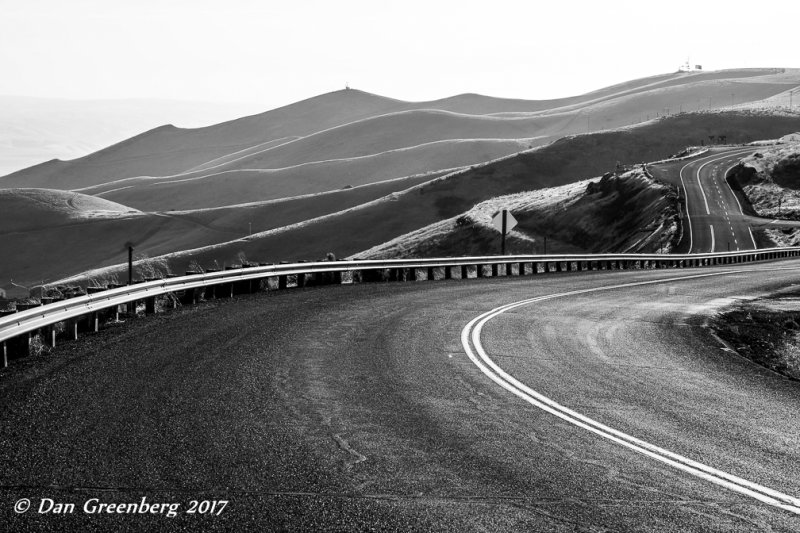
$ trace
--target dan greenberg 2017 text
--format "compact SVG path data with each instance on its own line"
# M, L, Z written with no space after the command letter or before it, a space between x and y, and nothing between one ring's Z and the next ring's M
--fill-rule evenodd
M50 498L41 498L34 510L39 514L46 515L50 514L55 515L72 514L79 510L86 514L98 515L102 514L131 515L129 514L143 515L147 514L162 515L171 518L175 517L180 512L187 514L195 514L219 516L228 505L229 500L191 500L182 512L181 509L183 504L178 502L148 502L146 497L142 497L140 501L132 502L103 502L96 498L87 499L79 508L76 503L68 502L58 502ZM16 502L14 507L17 514L23 514L32 508L32 502L24 497Z

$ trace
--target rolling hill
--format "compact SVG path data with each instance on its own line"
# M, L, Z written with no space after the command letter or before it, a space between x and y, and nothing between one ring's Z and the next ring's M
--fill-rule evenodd
M162 126L82 158L70 161L52 161L0 178L0 186L76 189L139 176L172 176L203 168L211 172L249 168L275 169L307 162L372 155L394 149L407 148L429 142L453 139L555 137L637 123L671 111L717 108L747 101L759 101L800 85L800 70L753 69L716 72L680 73L633 81L572 98L546 101L507 100L476 95L466 95L429 102L404 102L355 90L336 91L264 113L204 128L188 129ZM232 153L244 151L244 156L226 160ZM208 167L208 163L221 158L220 162Z
M519 224L507 236L506 251L512 254L550 253L669 252L680 238L678 216L679 208L677 191L667 184L660 183L646 175L643 169L637 168L619 175L609 173L599 180L585 180L561 186L501 196L484 201L464 213L400 236L355 255L357 259L442 257L462 255L484 255L493 250L499 253L500 232L492 225L492 217L502 209L510 210Z
M619 162L630 164L660 159L716 134L734 143L777 137L800 129L800 116L786 112L743 110L728 113L705 108L734 104L756 109L800 84L800 70L756 69L714 72L675 73L628 82L580 96L547 101L510 100L467 94L430 102L403 102L354 90L336 91L265 113L195 130L162 126L77 160L49 162L0 178L0 187L10 190L0 212L0 249L10 251L0 263L0 281L12 277L24 285L123 262L126 242L134 243L138 255L163 256L178 273L192 261L230 263L242 255L255 260L270 261L319 258L331 251L340 257L355 254L432 224L457 216L492 198L571 183L603 174ZM66 222L56 205L69 196L78 214L91 201L103 202L115 216L85 216ZM44 213L29 215L30 199L19 187L62 191L64 198L43 205ZM37 220L38 227L15 227L16 219ZM694 106L705 111L685 113Z
M172 122L187 127L198 127L249 114L256 110L254 104L218 104L206 102L188 102L148 99L98 100L79 100L9 96L0 96L0 176L58 157L62 159L79 158L166 122Z
M193 263L207 266L236 264L244 257L251 261L272 262L323 258L328 251L339 257L355 255L400 236L463 214L477 204L501 196L563 185L598 176L616 167L617 162L632 164L661 159L707 139L709 132L727 135L729 140L740 143L766 138L775 138L800 127L800 116L780 116L764 113L729 112L689 114L666 118L633 128L565 138L549 145L452 173L376 199L325 214L321 210L309 211L308 219L293 222L224 242L185 250L163 256L159 261L179 273ZM562 250L577 250L581 245L557 234L570 232L561 228L531 228L536 235L549 234L559 242ZM302 211L305 202L321 196L299 199L294 207ZM550 219L560 225L570 224L570 217ZM243 211L219 210L236 219ZM193 216L206 210L184 212L181 216Z

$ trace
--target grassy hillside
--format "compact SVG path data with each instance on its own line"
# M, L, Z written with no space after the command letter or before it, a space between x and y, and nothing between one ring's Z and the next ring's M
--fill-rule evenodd
M139 211L107 200L65 191L41 189L0 189L0 212L3 218L3 223L0 227L0 236L20 232L45 230L49 228L93 220L128 218L145 215Z
M174 174L205 163L213 159L259 144L291 136L307 135L323 129L402 108L403 102L358 91L351 90L329 93L263 113L203 128L183 129L168 125L159 127L84 157L67 162L55 160L11 174L0 179L0 187L28 186L72 189L132 176Z
M740 166L731 172L732 186L743 191L755 214L764 217L800 220L800 141L786 141L770 146L764 146L753 155L743 159Z
M542 108L545 103L496 99L474 95L463 95L439 101L401 106L428 105L484 112L517 108L516 113L486 114L461 114L434 109L393 111L362 119L304 136L284 137L217 158L177 175L159 178L149 177L114 180L106 178L103 184L79 190L146 210L183 209L212 207L315 193L414 174L452 169L512 154L526 147L538 146L570 133L600 130L643 121L658 114L710 106L729 105L731 92L738 94L737 101L751 101L770 96L800 82L796 74L761 70L685 73L637 81L578 97L549 102L557 108L533 113L529 110Z
M0 95L0 176L55 158L70 159L81 157L142 132L166 123L172 123L187 127L205 126L256 112L258 108L253 104L222 104L218 103L145 99L82 100L42 98Z
M411 148L395 150L374 155L306 163L273 170L236 170L216 172L205 176L162 179L133 178L122 182L84 189L83 193L99 195L111 200L145 210L197 209L233 205L248 202L280 199L364 185L401 177L436 172L445 169L452 170L494 159L529 148L536 141L493 140L472 140L440 141Z
M168 213L143 213L108 201L77 193L36 189L0 189L0 213L8 213L10 223L0 228L0 283L6 284L10 278L23 287L36 285L42 280L52 280L102 266L121 263L127 260L126 242L133 244L137 256L153 257L181 250L222 243L247 236L251 230L255 232L267 231L363 204L437 177L433 175L417 177L300 198L229 207ZM14 295L25 294L17 290Z
M673 74L634 81L571 98L536 102L492 98L478 95L464 95L432 102L404 102L352 90L333 92L272 111L204 128L186 129L163 126L80 159L67 162L53 161L0 178L0 186L75 189L137 176L165 176L203 169L211 171L252 169L275 169L314 161L361 156L443 140L469 138L520 138L540 136L554 137L637 123L665 112L731 105L731 92L736 103L768 98L800 83L800 72L761 69L698 73Z
M507 236L506 253L552 253L669 252L679 237L677 194L672 187L656 182L637 169L618 176L610 173L598 180L585 180L572 184L503 196L484 201L462 214L415 231L355 255L361 259L432 257L468 255L488 255L500 253L501 234L491 223L492 217L502 209L508 209L519 223Z
M176 271L181 271L194 259L202 264L235 263L240 253L251 260L272 261L322 258L329 251L340 257L353 255L405 234L459 215L481 202L499 196L566 184L600 175L615 168L617 162L632 164L661 159L706 139L710 132L727 135L729 141L742 142L777 137L800 129L800 117L731 112L720 114L688 114L668 118L627 130L572 137L489 164L480 165L338 213L210 247L204 247L171 256L168 260ZM545 233L543 229L531 228L532 233ZM568 219L557 222L568 225ZM553 235L558 228L549 228Z

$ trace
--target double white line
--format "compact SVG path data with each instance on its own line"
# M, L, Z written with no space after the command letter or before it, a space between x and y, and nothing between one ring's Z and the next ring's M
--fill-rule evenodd
M609 427L559 404L526 386L507 373L488 356L481 343L480 336L483 326L490 320L507 311L533 303L564 297L608 290L737 273L744 270L730 270L719 272L624 284L565 292L523 300L498 307L471 320L462 330L461 341L465 352L476 366L488 377L497 384L530 404L574 425L663 463L692 475L768 504L800 515L800 499L743 479L692 460Z

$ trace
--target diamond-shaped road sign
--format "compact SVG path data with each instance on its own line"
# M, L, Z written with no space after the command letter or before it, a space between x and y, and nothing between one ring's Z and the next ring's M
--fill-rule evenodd
M510 233L511 231L518 223L511 213L507 210L500 210L492 219L492 224L498 231L503 232L503 217L505 213L506 218L505 229L506 234Z

